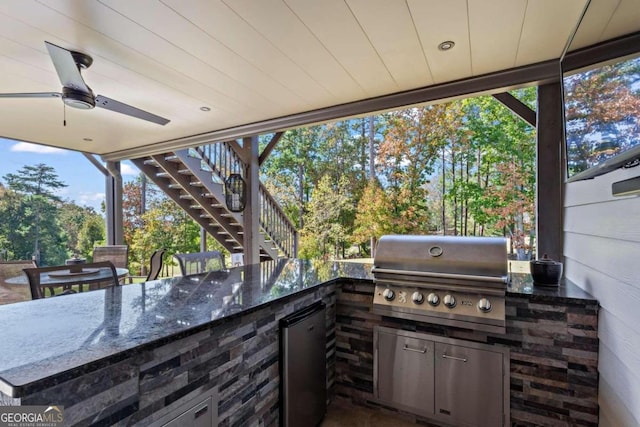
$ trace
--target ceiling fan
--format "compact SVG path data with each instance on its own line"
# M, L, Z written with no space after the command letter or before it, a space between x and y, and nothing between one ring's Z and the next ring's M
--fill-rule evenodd
M95 95L91 89L84 81L81 75L81 70L90 67L93 62L92 57L84 53L65 49L49 42L44 41L62 85L62 92L14 93L0 94L0 98L62 98L64 104L70 107L81 109L90 109L98 107L162 125L169 123L168 119L159 116L101 95Z

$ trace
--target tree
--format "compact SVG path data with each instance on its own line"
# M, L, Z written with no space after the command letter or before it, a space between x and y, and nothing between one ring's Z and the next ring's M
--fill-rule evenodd
M427 208L427 197L426 186L432 173L439 147L442 143L440 131L437 125L446 110L444 105L417 107L391 113L384 140L378 149L378 169L393 208L393 231L397 233L424 233L428 231L429 215Z
M393 211L392 205L379 182L375 179L370 181L365 189L356 209L355 228L352 237L353 241L360 244L365 244L370 242L372 236L374 239L369 249L370 253L377 240L383 235L392 233L393 229L393 218L391 214Z
M565 105L569 171L570 175L582 171L627 149L636 142L640 133L640 90L636 84L640 79L640 58L603 66L564 78L565 92Z
M301 233L301 240L300 257L305 258L313 258L326 257L331 254L338 257L348 237L348 231L346 220L353 212L352 200L347 191L348 183L346 177L341 177L338 182L333 183L330 177L327 175L322 178L312 194L305 220L305 226Z
M468 182L468 192L474 196L468 203L470 212L480 225L480 234L484 234L487 227L492 235L505 231L522 258L528 256L525 252L531 249L535 220L535 129L491 97L478 97L463 101L467 126L473 138L472 151L476 151L477 174L475 179ZM535 88L528 88L516 92L517 98L530 105L535 104L536 95Z
M104 219L91 207L85 207L77 205L71 201L67 201L61 205L59 215L59 221L66 237L66 249L70 254L87 255L81 246L80 242L80 238L87 238L87 230L84 231L85 235L81 236L84 229L89 222L93 223L98 222L103 224L101 228L93 230L91 234L93 241L100 241L104 240Z
M9 189L4 190L0 196L0 218L3 218L0 222L0 232L2 247L5 259L30 259L33 249L32 243L28 239L28 225L24 220L26 213L25 197Z
M103 218L99 214L86 215L78 233L78 241L76 249L77 253L88 259L92 258L93 248L104 243L105 239L105 223Z
M45 265L49 262L60 263L67 257L64 250L64 237L57 220L58 206L61 201L60 197L55 194L55 191L67 186L59 180L54 168L41 163L33 166L25 166L15 174L10 173L4 176L8 188L16 193L24 196L24 208L21 226L25 231L24 236L33 246L32 254L38 263Z

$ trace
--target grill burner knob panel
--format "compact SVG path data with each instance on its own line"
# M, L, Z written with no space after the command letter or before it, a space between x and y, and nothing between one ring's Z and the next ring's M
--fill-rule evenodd
M395 292L391 289L390 288L386 288L383 292L383 296L387 301L391 301L394 300L395 296Z
M483 298L481 299L480 299L477 305L478 309L483 312L489 312L491 309L491 303L487 298Z
M444 305L449 308L454 308L456 305L456 300L454 296L449 294L446 294L443 300Z
M415 304L419 305L423 303L424 301L424 295L421 293L417 291L412 294L412 300Z
M434 307L438 305L440 301L440 299L438 295L434 293L430 293L427 298L428 303Z

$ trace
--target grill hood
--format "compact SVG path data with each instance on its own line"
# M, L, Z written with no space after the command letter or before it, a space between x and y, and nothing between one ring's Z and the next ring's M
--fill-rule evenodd
M414 235L385 235L379 240L374 259L373 273L376 279L432 281L445 282L458 281L482 283L486 286L496 285L501 286L508 282L506 239L497 237L428 236Z

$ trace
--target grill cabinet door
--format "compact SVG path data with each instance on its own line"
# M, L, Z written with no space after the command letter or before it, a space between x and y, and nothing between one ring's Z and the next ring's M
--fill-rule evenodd
M504 416L503 375L503 353L470 348L462 346L439 343L435 343L435 355L436 389L435 410L439 418L450 420L452 424L463 426L493 427L503 425Z
M378 332L377 363L377 395L378 399L401 406L412 412L428 415L432 415L434 410L434 379L433 375L434 361L434 342L406 337L400 335Z

